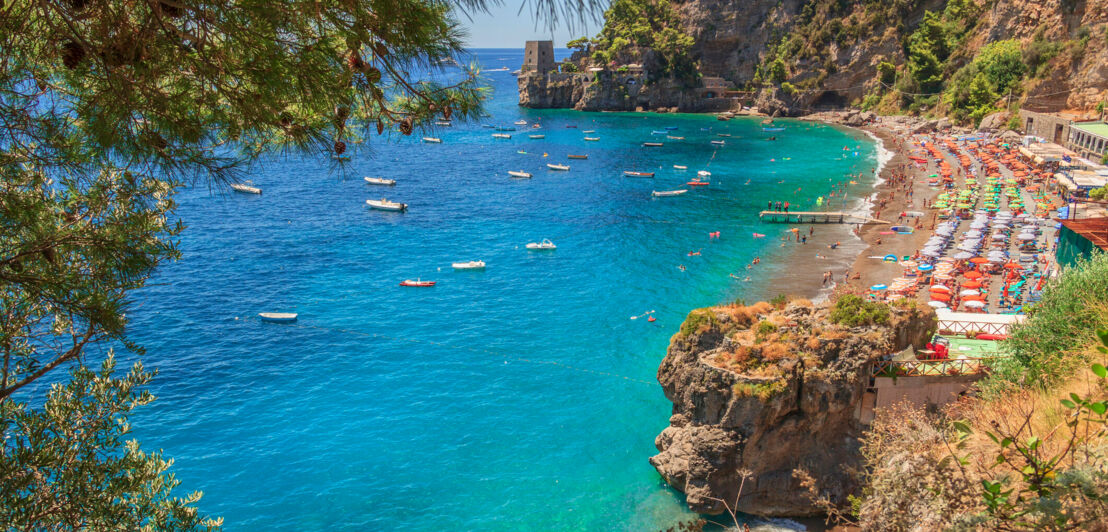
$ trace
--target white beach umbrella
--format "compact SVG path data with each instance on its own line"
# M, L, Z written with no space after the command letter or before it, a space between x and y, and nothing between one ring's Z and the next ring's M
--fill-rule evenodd
M963 297L967 296L971 296L980 295L980 291L973 289L966 289L959 292L959 295Z
M928 304L930 307L938 309L947 308L946 304L940 301L929 301Z
M984 301L972 300L964 303L964 306L971 308L983 308L985 305Z

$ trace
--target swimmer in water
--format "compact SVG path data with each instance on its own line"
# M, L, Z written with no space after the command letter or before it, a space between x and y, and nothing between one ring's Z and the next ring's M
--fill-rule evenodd
M687 270L687 269L684 265L680 265L679 264L678 269L683 272Z

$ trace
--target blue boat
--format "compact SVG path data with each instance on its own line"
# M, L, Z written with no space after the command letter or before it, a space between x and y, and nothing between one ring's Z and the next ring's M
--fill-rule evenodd
M667 130L676 130L679 128L676 126L668 126L664 128Z
M766 127L763 127L762 130L764 132L780 132L785 131L785 127L774 127L770 128Z

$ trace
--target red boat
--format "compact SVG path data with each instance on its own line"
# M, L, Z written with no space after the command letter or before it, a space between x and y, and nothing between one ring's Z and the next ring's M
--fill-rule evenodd
M623 173L625 176L636 177L648 177L652 178L655 174L651 172L624 171Z
M692 181L685 183L689 186L707 186L711 183L704 181L694 180L696 181Z
M437 283L434 281L423 281L419 279L415 280L409 280L411 279L400 282L400 286L407 287L432 287Z

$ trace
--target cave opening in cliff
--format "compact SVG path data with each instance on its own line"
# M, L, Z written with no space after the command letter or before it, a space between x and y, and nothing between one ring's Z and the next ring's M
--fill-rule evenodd
M836 91L825 91L812 103L813 107L820 108L831 108L838 109L846 107L848 104L847 98Z

